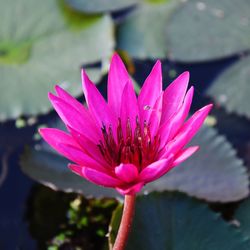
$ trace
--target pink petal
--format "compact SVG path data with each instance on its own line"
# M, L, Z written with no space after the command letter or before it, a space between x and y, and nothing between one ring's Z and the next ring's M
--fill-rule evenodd
M111 62L108 77L108 104L109 106L113 111L116 114L117 118L120 114L122 94L125 86L128 81L130 82L130 78L126 69L122 61L117 53L114 53Z
M159 136L160 134L160 144L159 149L162 149L166 144L169 140L169 137L171 130L172 127L170 122L168 121L166 122L160 126L160 127L158 131Z
M162 151L160 155L161 158L165 158L166 157L170 154L174 155L178 153L178 151L179 151L188 143L187 138L188 138L189 130L187 130L181 133L178 133L176 137L172 140L168 142L165 148L162 148Z
M159 130L159 134L161 138L161 143L160 148L164 147L168 141L169 140L171 140L176 134L185 120L189 112L191 106L194 88L192 86L189 91L187 93L183 104L177 112L167 121L163 124L162 125Z
M107 187L114 187L118 186L122 184L119 180L109 175L102 172L98 171L94 169L89 168L82 166L81 169L77 166L73 164L69 164L69 168L74 172L75 172L85 178L91 182L95 183L95 184Z
M181 106L187 89L189 78L189 74L188 72L184 72L175 80L170 84L164 92L163 98L162 115L161 122L162 124L168 120Z
M107 167L107 163L104 159L97 145L97 143L90 141L88 138L77 131L70 127L68 127L69 132L70 132L73 137L81 147L84 151L85 153L89 155L102 165Z
M119 187L116 187L116 190L123 195L129 195L134 194L140 192L141 188L142 189L144 185L144 183L140 182L141 183L136 183L135 185L128 187L120 188L122 187L117 188Z
M194 113L189 119L182 127L179 132L180 133L184 133L188 130L188 134L186 140L187 140L186 143L188 143L198 131L204 122L213 105L212 104L208 104L210 105L205 106L199 110Z
M169 137L169 139L172 139L176 134L184 122L187 117L191 106L194 90L194 89L192 86L187 93L185 97L184 101L181 107L175 115L170 119L171 127L171 131Z
M70 145L63 144L59 144L58 146L62 152L64 156L65 156L71 160L72 161L80 165L83 165L87 167L95 169L99 171L108 172L108 169L106 168L91 157L83 152L83 151L76 148Z
M167 172L172 168L172 156L167 159L162 159L151 164L142 170L140 174L139 175L139 180L142 182L147 183L159 178Z
M149 121L150 127L150 131L152 139L156 134L159 128L160 123L161 119L162 109L162 104L163 94L162 92L156 101L152 110Z
M94 159L84 153L79 146L71 136L60 130L51 128L43 128L39 130L39 131L44 140L53 148L61 154L63 155L70 160L79 164L83 164L89 167L105 170L102 165L98 164Z
M132 131L134 131L136 126L136 117L138 117L139 111L138 112L138 107L136 95L133 87L132 84L129 83L128 82L124 88L122 96L121 110L120 114L122 126L124 134L125 136L125 132L127 127L128 118L130 121Z
M115 173L118 178L122 181L129 183L132 182L137 179L138 175L138 171L136 166L132 164L125 164L121 163L120 165L115 168Z
M186 149L182 150L181 151L175 159L173 163L173 166L179 165L181 163L191 156L193 154L199 149L199 146L193 146Z
M170 154L175 154L180 150L187 144L188 144L193 137L198 131L202 125L204 121L211 109L213 105L211 104L202 108L196 112L195 113L182 127L179 131L177 136L171 141L167 144L166 150L163 156Z
M56 84L55 89L56 90L58 97L59 97L72 106L79 112L81 113L85 113L88 112L85 108L83 104L78 101L72 96L67 92L59 86L57 85Z
M138 103L140 111L140 118L142 125L145 120L148 121L151 114L153 108L156 102L162 91L162 79L161 62L158 60L154 66L152 70L149 75L145 81L138 97Z
M86 110L80 113L80 112L71 105L60 98L50 93L49 94L49 98L54 108L60 117L66 125L67 126L71 127L83 134L91 140L94 141L99 141L102 135L101 134L100 130L95 124L90 116Z
M72 171L77 174L77 175L82 176L82 166L73 164L68 164L68 166L70 169Z
M84 71L82 71L82 84L85 97L87 103L89 108L89 110L98 123L101 128L104 124L108 126L111 125L113 129L113 133L115 134L116 132L117 120L114 115L112 111L107 104L105 100L96 87L89 79L88 77Z
M68 134L61 130L53 128L42 128L38 130L40 134L47 143L51 145L55 150L59 151L58 146L60 144L65 144L70 145L76 148L80 149L79 145L76 142L72 137L72 136Z

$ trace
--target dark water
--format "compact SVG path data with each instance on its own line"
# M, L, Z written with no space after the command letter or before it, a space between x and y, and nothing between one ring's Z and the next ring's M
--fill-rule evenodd
M28 144L32 145L33 141L33 135L38 126L35 125L21 129L16 129L14 122L9 122L0 125L0 151L2 162L0 170L1 175L6 171L4 167L7 167L6 177L0 187L0 249L6 250L23 249L27 250L32 249L37 249L37 244L36 239L33 239L29 230L28 213L35 213L35 211L30 211L28 201L32 195L31 190L35 183L21 172L19 165L19 158L24 146ZM203 95L204 91L222 71L238 59L236 56L228 59L212 62L200 64L177 64L173 62L165 61L163 63L164 80L165 86L172 80L169 76L169 70L175 70L177 74L187 70L191 73L191 82L195 87L195 95L194 104L192 108L196 109L211 101ZM220 132L225 134L228 138L238 150L238 154L244 158L246 151L245 147L247 142L250 141L250 136L248 131L249 123L246 119L237 117L233 115L228 115L222 110L215 109L213 112L218 118L219 122L218 128ZM138 83L142 83L153 65L153 61L135 61L135 67L136 71L134 77ZM54 112L39 119L39 123L43 123L56 116ZM103 78L103 83L99 85L99 89L106 95L106 78ZM230 128L234 125L234 131Z

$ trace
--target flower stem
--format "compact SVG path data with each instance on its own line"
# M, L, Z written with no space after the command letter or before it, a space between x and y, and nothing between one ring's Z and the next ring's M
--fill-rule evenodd
M121 221L117 236L114 245L113 250L124 250L127 242L130 231L132 224L134 214L135 206L136 195L134 194L132 195L125 195L125 198L123 212Z

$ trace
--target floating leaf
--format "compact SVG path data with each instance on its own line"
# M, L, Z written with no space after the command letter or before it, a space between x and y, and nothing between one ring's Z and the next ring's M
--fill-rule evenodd
M250 86L249 82L250 76L250 56L241 59L236 63L221 74L218 78L207 91L207 94L211 96L221 105L225 107L228 112L234 112L240 115L244 115L250 118L249 100L250 92Z
M158 180L149 184L144 189L148 191L176 190L181 191L193 196L210 201L217 202L226 202L239 200L247 196L249 192L248 187L249 183L248 176L241 160L236 157L236 152L223 136L218 136L217 132L213 129L208 127L203 127L192 141L192 145L199 145L200 149L196 154L172 170L167 174Z
M250 239L250 200L248 197L248 199L244 201L244 202L240 204L240 206L236 212L235 217L239 222L239 228L242 232L245 237L245 238Z
M118 27L118 31L117 38L118 48L126 51L133 57L141 59L150 58L156 59L161 58L166 58L168 51L168 46L164 32L170 15L175 10L179 3L179 1L174 1L167 0L154 3L144 3L140 5L136 10L130 13Z
M82 25L75 27L67 21L59 7L58 2L54 0L47 0L41 1L35 0L24 0L10 1L0 0L0 73L1 77L0 90L0 120L13 119L21 115L30 115L48 112L51 107L47 99L47 92L52 89L53 85L64 82L64 87L71 90L74 95L79 95L81 92L81 87L78 83L80 79L80 67L84 64L92 64L98 62L107 60L112 53L114 43L113 38L113 27L111 19L107 16L96 18L88 18L84 17L81 19ZM89 73L94 81L99 80L102 74L101 69L90 69Z
M250 35L249 31L250 13L250 2L247 0L237 0L237 7L235 1L221 0L220 1L214 0L199 1L195 0L183 1L182 8L179 8L169 21L168 25L166 28L167 31L165 35L168 43L171 56L174 60L191 62L211 60L222 58L250 49Z
M109 188L104 188L91 183L75 174L68 169L67 166L69 162L68 160L60 156L49 148L50 147L45 146L45 148L39 150L31 149L27 149L22 156L20 162L23 172L32 178L49 187L55 190L62 190L66 192L78 192L84 194L84 196L105 197L117 197L119 196L117 191L113 189Z
M94 13L111 12L116 11L130 7L131 7L136 4L142 0L90 0L92 1L86 0L65 0L68 5L77 10L80 11L93 14Z
M195 250L223 250L245 250L249 249L249 240L244 240L241 234L231 226L224 222L220 217L209 210L207 206L195 200L178 193L168 193L153 193L147 196L138 197L136 204L136 210L131 233L128 242L127 250L141 249L146 250ZM110 227L110 232L111 242L114 242L122 211L121 206L114 212Z

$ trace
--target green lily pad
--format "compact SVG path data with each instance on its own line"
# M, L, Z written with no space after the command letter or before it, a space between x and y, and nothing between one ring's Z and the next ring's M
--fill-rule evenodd
M119 195L117 191L113 189L101 187L94 184L82 178L70 171L67 167L69 161L66 159L60 156L51 149L46 146L42 149L37 150L35 149L26 149L24 153L21 157L20 164L23 171L25 173L32 178L49 187L55 190L62 190L66 192L75 192L84 194L85 197L118 197Z
M197 0L190 0L184 2L171 18L166 29L166 36L170 54L172 59L180 61L190 62L194 62L219 59L225 57L250 49L250 35L249 31L250 13L250 2L247 0L237 0L237 7L235 1L221 0L220 1L214 0L199 1Z
M207 91L207 94L214 98L217 103L225 108L229 112L233 112L242 115L246 116L250 118L249 100L250 92L250 86L249 82L250 76L250 56L241 59L225 71L218 77Z
M48 112L51 107L47 99L47 92L52 90L54 85L58 83L63 83L64 87L69 90L75 95L81 95L80 76L80 69L83 64L93 64L97 62L105 62L111 56L114 44L113 35L113 25L109 16L91 18L83 17L77 21L83 23L77 27L68 21L62 7L60 10L58 1L52 0L46 0L42 1L34 0L28 0L8 1L0 0L0 73L1 77L0 90L0 122L9 119L14 119L21 115L35 115ZM102 75L102 70L97 68L93 68L88 71L93 81L98 81Z
M119 49L127 51L132 57L141 59L152 58L150 59L166 58L168 54L168 45L165 34L166 25L170 16L179 4L179 0L174 1L166 0L155 3L151 3L154 1L144 3L139 5L137 9L129 14L121 23L118 27L117 36L117 46Z
M65 0L66 3L73 8L79 11L81 11L87 13L92 13L90 14L96 13L111 12L116 11L130 7L131 7L139 2L141 0L90 0L92 1L86 0Z
M214 129L205 127L200 132L194 139L192 144L196 145L200 145L201 149L193 156L185 162L180 165L158 180L149 184L144 187L144 192L171 190L178 190L186 193L190 195L210 201L216 201L225 202L238 200L247 196L249 192L248 189L249 182L245 167L242 165L242 161L235 156L235 152L225 138L217 135ZM39 150L33 149L26 150L21 159L21 165L23 172L37 181L53 188L65 191L72 191L82 193L87 196L102 197L116 197L120 195L114 189L101 187L97 186L74 174L67 168L69 161L59 155L44 142L39 146ZM62 123L58 122L51 127L63 128Z
M250 239L250 200L248 197L248 199L244 201L244 202L240 204L240 206L236 212L235 217L235 219L239 221L239 228L245 237L246 239Z
M142 249L145 250L202 250L245 250L249 249L249 240L245 240L241 234L231 226L221 219L218 215L213 213L205 204L177 193L168 193L153 193L147 196L138 197L136 204L135 216L131 232L126 250ZM115 237L123 208L119 207L115 210L110 226L110 241L114 242Z
M204 126L193 139L191 145L200 145L200 150L187 160L178 166L177 166L167 174L158 180L147 185L146 184L145 191L151 191L176 190L184 192L192 196L214 202L223 202L236 201L246 197L249 193L248 187L249 183L247 172L241 160L236 157L236 153L228 141L222 136L217 134L215 129Z

